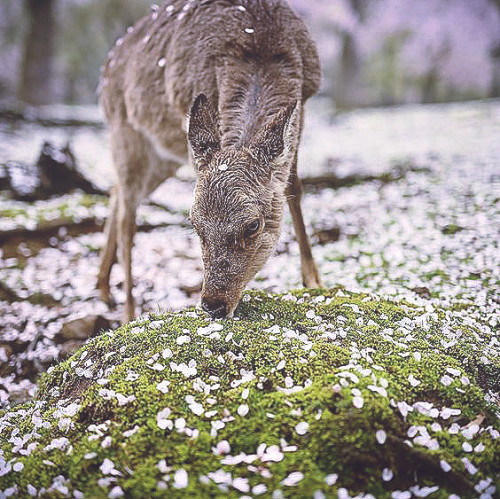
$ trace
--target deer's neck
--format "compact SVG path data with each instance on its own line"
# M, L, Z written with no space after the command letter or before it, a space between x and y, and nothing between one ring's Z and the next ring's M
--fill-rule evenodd
M255 62L247 64L234 64L226 63L218 72L218 104L220 116L220 126L223 147L241 147L249 145L255 135L269 120L276 113L295 99L300 99L301 91L301 82L293 75L285 75L280 67L275 64L266 66Z

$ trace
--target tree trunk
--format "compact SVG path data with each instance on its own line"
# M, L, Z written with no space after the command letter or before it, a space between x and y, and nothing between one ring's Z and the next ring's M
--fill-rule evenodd
M490 93L490 97L495 98L500 97L500 44L492 50L491 53L493 68L493 72Z
M426 104L435 102L439 101L437 97L439 77L436 69L433 68L425 75L423 83L422 94L422 103Z
M19 89L19 97L22 101L34 105L47 104L51 102L52 94L52 70L54 55L54 43L55 21L54 10L55 0L25 0L25 7L29 22L25 40Z
M493 71L490 92L490 97L495 98L500 97L500 41L497 40L497 42L491 51L491 55L493 66ZM500 0L492 0L492 2L495 6L499 15L500 15Z
M362 64L360 58L357 47L355 33L345 31L342 35L342 48L335 97L336 104L340 107L355 107L361 105L363 100L363 95L361 71ZM365 16L366 0L350 0L350 6L353 13L358 16L359 23L363 22Z
M345 32L342 36L342 48L335 100L338 107L343 108L355 107L361 103L360 79L360 68L361 64L358 55L355 38L351 33Z

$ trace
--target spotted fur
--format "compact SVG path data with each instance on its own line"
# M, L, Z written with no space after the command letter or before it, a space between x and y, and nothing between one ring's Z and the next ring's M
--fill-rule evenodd
M320 74L317 52L306 27L283 0L173 0L163 5L138 22L113 49L102 74L100 100L110 127L111 145L117 180L106 229L108 241L103 254L98 284L103 299L109 301L109 275L116 251L125 271L125 288L127 292L126 319L134 315L131 250L135 228L135 212L140 201L175 172L184 159L190 155L199 174L192 212L193 225L202 240L204 271L202 299L206 303L224 302L226 314L234 310L245 286L270 256L279 236L284 203L288 196L300 246L303 280L310 286L319 285L319 278L311 254L299 206L300 188L296 172L297 149L302 126L304 102L318 89ZM258 218L260 228L250 237L244 237L246 227Z

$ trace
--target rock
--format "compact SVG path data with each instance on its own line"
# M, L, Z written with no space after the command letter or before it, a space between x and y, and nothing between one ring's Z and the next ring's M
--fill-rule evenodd
M331 242L335 242L339 240L341 231L339 227L332 227L332 228L317 230L312 234L315 239L317 244L322 245L327 244Z
M34 382L38 377L43 370L48 367L46 362L45 366L37 360L35 360L22 356L16 360L16 378L19 380L28 380Z
M55 486L67 496L107 497L119 494L125 497L241 497L241 493L302 497L354 496L361 493L379 497L422 495L439 489L439 496L475 497L479 488L492 496L500 449L498 435L499 421L489 397L490 389L480 385L481 366L487 366L489 378L500 377L499 350L492 331L484 328L480 318L455 311L401 303L337 290L308 290L280 295L246 292L234 320L211 321L200 309L143 317L88 341L75 355L49 371L40 382L36 400L0 413L0 492L18 486L17 496L27 496L27 484L38 490Z
M430 290L426 287L414 287L416 288L412 288L412 291L423 298L428 299L430 299L432 296Z
M60 301L56 299L51 295L46 293L36 292L27 297L26 300L30 303L34 305L40 305L46 307L53 307L60 306Z
M18 301L21 301L21 298L9 287L2 281L0 281L0 300L9 302L10 303Z
M79 189L88 194L97 194L104 195L105 192L93 185L78 169L75 157L69 144L61 148L53 145L49 142L44 142L37 162L34 166L16 161L8 161L4 164L0 164L0 190L7 190L13 199L24 201L33 201L48 198L55 195L65 194L75 189Z
M0 344L0 378L6 377L10 375L14 372L15 368L12 361L13 359L13 355L14 351L11 345L7 344Z
M54 341L57 343L62 343L70 341L83 341L99 334L102 330L109 329L111 325L110 321L101 315L92 315L73 320L64 324L58 333L54 337Z
M103 191L97 188L89 181L85 179L77 167L76 160L69 144L62 148L58 148L46 141L43 145L37 164L37 166L40 176L40 184L37 189L37 193L40 197L66 193L75 189L79 189L88 194L103 194Z
M32 394L32 390L30 390L30 387L25 384L23 385L16 386L16 388L9 391L10 400L13 405L18 404L25 402L31 398Z

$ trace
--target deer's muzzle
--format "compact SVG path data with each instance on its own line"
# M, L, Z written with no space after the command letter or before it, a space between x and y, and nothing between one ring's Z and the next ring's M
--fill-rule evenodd
M203 310L210 314L213 319L225 318L228 314L227 305L223 300L217 299L203 298L201 302L201 306Z

